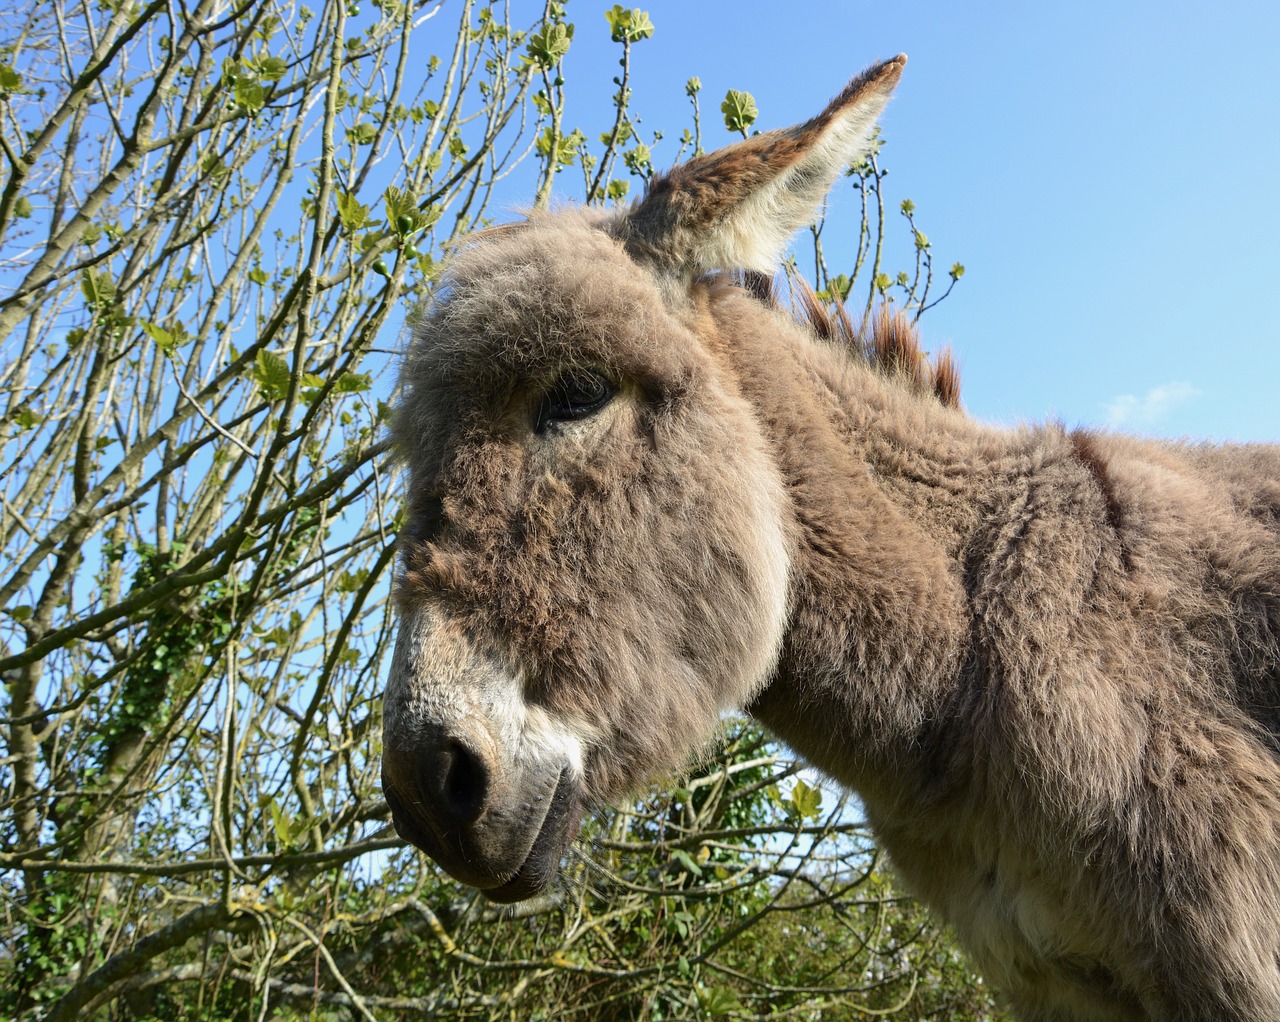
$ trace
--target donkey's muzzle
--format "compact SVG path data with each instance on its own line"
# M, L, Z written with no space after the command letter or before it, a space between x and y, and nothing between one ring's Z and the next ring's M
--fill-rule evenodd
M480 746L455 736L438 735L422 740L412 750L384 748L382 764L384 790L397 834L429 855L453 878L483 891L492 901L517 901L537 893L555 878L564 851L576 835L582 805L577 784L566 767L516 779L515 785L503 786L498 765Z

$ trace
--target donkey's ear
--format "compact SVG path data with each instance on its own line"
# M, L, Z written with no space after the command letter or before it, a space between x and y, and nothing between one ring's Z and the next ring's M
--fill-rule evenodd
M669 272L689 274L711 268L773 271L791 233L811 221L824 196L842 170L865 154L878 118L900 77L907 58L903 53L860 74L816 117L792 128L764 133L693 159L654 179L641 200L624 219L624 237L631 252Z

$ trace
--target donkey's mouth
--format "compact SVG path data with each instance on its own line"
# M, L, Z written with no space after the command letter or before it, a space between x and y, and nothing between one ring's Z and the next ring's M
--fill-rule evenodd
M549 886L558 873L561 859L578 832L581 819L581 799L579 786L570 776L567 767L561 775L539 832L524 862L509 880L497 887L480 889L487 899L500 903L516 902L534 896Z
M456 829L443 827L423 811L419 802L408 799L384 778L384 791L392 812L392 821L399 836L425 852L456 880L480 890L490 900L507 904L537 895L555 879L562 856L576 836L580 825L582 800L580 785L566 766L559 775L542 819L526 821L539 827L530 844L526 845L528 830L522 840L518 828L511 830L511 814L498 809ZM528 848L514 873L501 860L515 850Z

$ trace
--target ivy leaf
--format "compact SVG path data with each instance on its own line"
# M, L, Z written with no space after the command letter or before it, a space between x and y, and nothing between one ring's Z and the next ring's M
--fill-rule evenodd
M727 93L721 108L727 129L744 134L758 116L758 109L751 93L730 89Z
M729 986L719 986L708 988L699 986L696 990L699 1006L702 1012L713 1017L719 1017L743 1010L742 1005L736 994Z

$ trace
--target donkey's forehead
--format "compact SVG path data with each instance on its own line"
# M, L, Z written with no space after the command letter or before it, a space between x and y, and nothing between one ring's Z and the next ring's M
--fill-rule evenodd
M519 375L554 370L568 363L587 361L628 371L639 357L652 364L654 340L670 334L676 325L655 274L631 259L613 231L615 219L595 211L571 209L533 216L529 221L476 238L457 253L446 276L446 293L416 337L417 355L444 373L456 371L466 364Z

